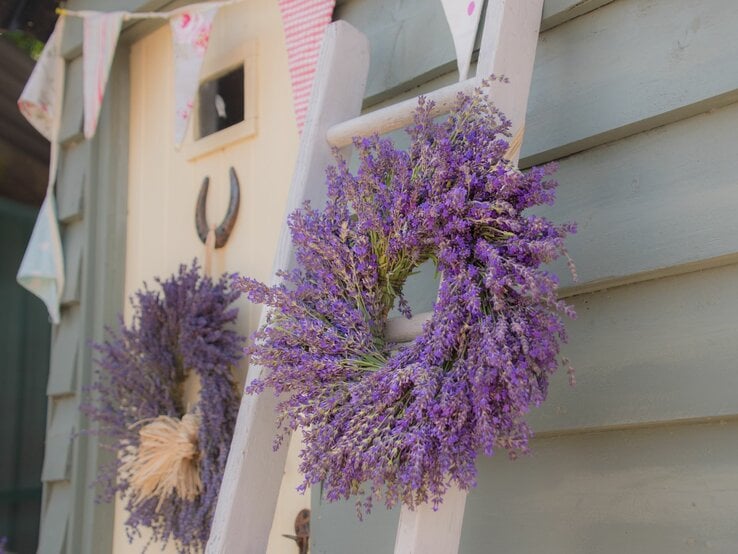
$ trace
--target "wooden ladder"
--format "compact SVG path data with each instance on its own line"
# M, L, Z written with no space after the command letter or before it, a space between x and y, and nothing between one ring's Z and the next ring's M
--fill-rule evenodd
M319 60L308 113L286 209L289 214L309 199L317 207L325 201L325 168L333 162L332 147L344 148L351 145L353 137L387 133L411 124L417 97L360 116L369 67L369 45L365 36L345 21L335 21L327 29ZM287 451L286 445L273 453L277 399L270 391L257 396L247 395L243 397L206 552L213 554L265 554L282 479ZM434 101L437 116L448 112L460 91L470 93L484 77L492 74L509 76L509 84L493 83L491 94L495 103L513 123L513 134L523 127L544 0L488 0L476 76L465 81L441 88L424 96ZM441 507L435 512L428 505L412 511L402 507L395 543L395 554L452 554L458 551L467 492L455 489L448 492ZM388 339L398 341L413 340L430 314L421 314L411 319L394 319L387 327ZM284 224L274 262L275 270L294 266L294 254L288 229ZM248 381L258 376L264 368L253 366L249 369ZM260 325L266 322L263 310Z

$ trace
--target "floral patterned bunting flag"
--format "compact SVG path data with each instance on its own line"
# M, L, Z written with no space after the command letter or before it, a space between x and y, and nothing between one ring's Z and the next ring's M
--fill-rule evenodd
M184 139L192 111L199 84L199 78L204 56L208 46L213 20L218 10L217 6L213 8L199 11L182 11L170 20L173 41L174 63L175 119L174 124L175 144L178 148Z
M456 55L460 82L467 78L482 7L483 0L441 0L443 7L453 38Z
M83 88L84 110L84 132L85 138L90 139L95 133L106 86L124 15L123 12L96 14L85 17L83 29Z
M60 320L60 301L64 284L64 265L61 242L57 220L53 190L49 190L38 214L31 237L16 277L19 284L41 299L47 307L51 321L57 325Z
M18 100L18 107L27 120L48 140L52 140L54 118L60 113L61 107L58 102L59 97L58 93L62 87L64 68L64 62L60 55L61 39L63 32L65 17L61 16L57 21L55 28L48 40Z
M293 99L298 129L301 133L304 124L321 44L326 27L331 21L336 0L280 0L278 2L282 17L286 42L289 68L292 84Z

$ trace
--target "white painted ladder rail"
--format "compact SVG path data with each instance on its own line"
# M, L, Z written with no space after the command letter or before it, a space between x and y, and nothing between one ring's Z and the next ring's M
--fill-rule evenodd
M369 66L369 48L366 38L349 24L339 21L331 24L327 30L320 56L307 119L286 209L289 214L309 198L317 206L324 200L324 170L332 161L331 146L348 146L353 136L390 132L410 124L417 99L413 99L357 117L360 112ZM256 396L243 396L206 552L222 554L246 553L261 554L266 551L286 458L286 444L277 452L272 451L277 399L268 393ZM524 122L541 17L543 0L489 0L477 70L479 77L495 74L508 76L511 84L495 86L493 92L495 103L513 122L514 133ZM447 494L442 506L436 513L428 506L414 511L402 509L396 538L395 553L452 554L458 551L466 493L455 489ZM448 112L459 90L469 92L480 83L478 77L424 95L436 102L436 113ZM394 320L388 326L388 338L409 340L418 335L427 313L410 320ZM295 256L285 224L277 247L274 269L290 267ZM260 374L263 368L253 366L249 369L248 382ZM261 325L267 312L262 311Z
M494 102L512 122L513 136L524 124L542 12L543 0L489 0L475 81L491 74L504 75L510 79L509 84L494 83L491 93ZM454 554L459 550L467 493L455 487L445 493L443 502L436 512L429 504L412 511L403 506L401 510L394 550L395 554ZM399 318L389 321L385 331L386 338L393 341L408 341L421 333L423 324L432 316L427 312L409 319ZM387 108L385 114L371 113L363 117L367 120L375 117L374 125L386 132L396 125L401 128L411 122L407 116L403 117L396 110L400 105ZM447 112L452 106L460 86L466 91L478 83L451 85L426 96L436 102L439 114ZM335 138L337 145L345 139L346 134L355 133L357 129L346 122L329 130L329 138ZM411 109L418 103L415 99L401 103L402 107ZM519 157L518 149L512 161L516 163Z

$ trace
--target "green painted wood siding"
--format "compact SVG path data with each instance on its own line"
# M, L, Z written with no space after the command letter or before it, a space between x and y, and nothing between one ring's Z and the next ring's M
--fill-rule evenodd
M479 487L468 496L460 553L580 553L737 553L738 467L735 446L738 374L738 224L733 214L738 203L738 134L738 56L738 5L729 0L642 0L588 1L546 0L538 48L521 164L558 161L560 186L557 206L543 211L559 220L578 220L580 231L568 242L581 279L574 284L561 264L555 267L580 317L569 325L570 343L565 350L577 369L577 388L571 389L563 372L553 380L548 403L530 416L536 433L530 456L511 463L503 456L479 459ZM347 0L337 12L370 36L373 56L367 109L455 81L450 37L435 2L389 0ZM353 503L325 504L316 490L313 496L313 552L320 554L392 552L399 511L379 509L364 523L356 521ZM415 281L409 294L423 308L434 295L431 284Z
M93 370L90 342L102 340L105 325L115 323L116 314L122 310L125 263L125 228L127 193L129 81L128 76L128 50L123 39L119 45L112 68L96 136L88 142L82 136L82 68L79 21L70 21L70 32L65 35L65 50L68 57L63 116L61 124L61 151L57 187L57 201L65 259L65 288L62 300L61 322L53 332L51 359L47 389L49 414L46 435L46 453L42 474L44 489L39 550L40 554L93 554L109 552L112 548L113 504L95 504L96 491L92 486L99 466L109 460L110 453L101 448L96 437L78 433L91 427L79 410L84 387L90 384ZM156 9L165 2L118 1L101 3L69 2L69 8Z
M105 325L116 324L116 315L122 311L124 286L128 151L129 78L128 73L129 46L132 42L167 22L160 20L126 22L118 44L95 138L85 142L82 133L82 22L71 17L67 23L62 50L68 62L60 136L61 144L60 165L57 183L57 201L65 258L65 288L62 300L61 323L53 332L49 379L47 389L49 413L46 430L46 453L42 474L44 492L39 549L39 554L94 554L110 552L112 546L113 504L96 504L93 483L99 466L109 459L110 453L100 447L95 436L77 434L91 425L79 412L83 388L91 383L93 367L90 342L103 340ZM70 0L66 6L70 9L149 11L174 8L193 2L185 0Z

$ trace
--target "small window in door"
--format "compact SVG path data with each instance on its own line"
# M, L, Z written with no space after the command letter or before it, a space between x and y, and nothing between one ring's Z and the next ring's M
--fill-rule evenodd
M257 41L248 40L217 56L207 57L203 66L190 132L184 144L184 155L188 161L193 161L242 141L255 137L257 133L258 110L257 95L258 90L257 53Z
M198 120L199 124L198 135L200 139L244 121L245 113L245 105L244 66L241 65L225 73L202 82L199 89L199 109Z

